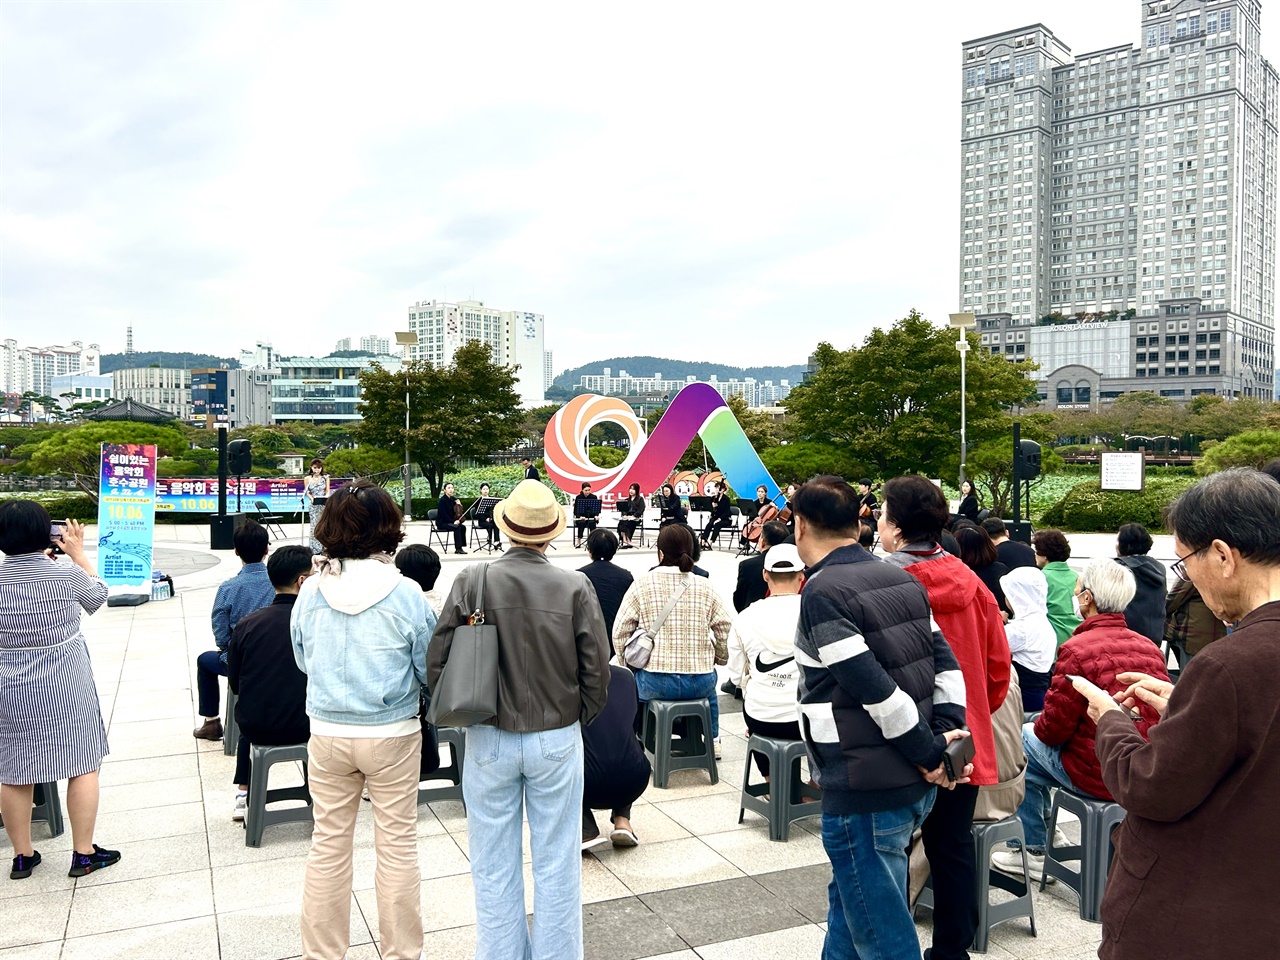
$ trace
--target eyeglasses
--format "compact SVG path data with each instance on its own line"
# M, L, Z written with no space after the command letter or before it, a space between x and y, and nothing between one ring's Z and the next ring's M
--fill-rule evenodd
M1207 547L1193 551L1184 557L1178 558L1172 565L1172 569L1178 579L1184 582L1191 582L1192 580L1186 568L1185 561L1204 552Z

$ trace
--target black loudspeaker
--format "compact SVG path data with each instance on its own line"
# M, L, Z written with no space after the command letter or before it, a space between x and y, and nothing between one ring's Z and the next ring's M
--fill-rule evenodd
M1016 453L1020 463L1019 475L1022 480L1028 480L1039 476L1041 471L1041 445L1037 442L1031 440L1023 439L1019 441L1019 448Z
M228 445L228 471L231 475L242 476L249 474L252 469L251 450L250 441L245 439L232 440Z
M247 515L240 513L231 513L224 515L215 515L210 517L211 535L211 550L234 550L234 534L244 523Z
M1005 523L1010 539L1014 541L1030 545L1033 531L1032 524L1028 521L1016 521L1006 520Z

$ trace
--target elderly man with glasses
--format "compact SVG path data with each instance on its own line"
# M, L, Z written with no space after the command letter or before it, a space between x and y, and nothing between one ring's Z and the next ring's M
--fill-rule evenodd
M1026 795L1017 812L1023 825L1031 877L1037 881L1042 877L1051 788L1062 787L1102 799L1111 799L1094 749L1095 725L1086 712L1087 702L1072 686L1071 676L1082 676L1101 689L1115 692L1126 685L1116 678L1122 672L1138 672L1169 679L1162 656L1150 640L1127 627L1124 612L1137 592L1133 572L1109 559L1092 560L1078 579L1072 603L1083 621L1060 648L1041 716L1023 727L1023 745L1027 756ZM1022 858L1015 850L992 853L992 863L997 869L1021 876ZM1159 716L1153 708L1141 705L1135 728L1144 738Z

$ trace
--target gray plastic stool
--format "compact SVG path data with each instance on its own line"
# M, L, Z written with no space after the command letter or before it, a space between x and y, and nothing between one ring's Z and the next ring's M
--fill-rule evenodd
M251 745L251 772L245 820L246 846L260 848L264 829L268 826L289 822L313 822L312 800L307 783L307 768L308 744L280 746ZM295 787L268 789L269 769L273 764L301 760L303 765L304 785ZM306 806L269 811L265 808L268 803L298 799L306 801Z
M228 685L227 694L227 704L226 717L223 724L224 732L223 741L224 755L231 756L237 753L240 732L235 715L235 707L238 701L238 694L234 693Z
M1125 810L1115 802L1085 796L1060 787L1055 793L1048 827L1043 879L1040 888L1043 892L1049 876L1059 880L1075 892L1080 900L1079 915L1084 920L1100 923L1100 906L1113 853L1111 837L1112 828L1123 820L1126 814ZM1081 825L1081 844L1054 848L1053 842L1060 809L1070 810L1079 817ZM1080 861L1080 871L1075 871L1062 865L1064 861Z
M975 862L978 873L977 891L979 916L972 949L979 953L987 953L991 928L1012 918L1027 917L1030 922L1031 936L1037 936L1027 860L1025 848L1021 848L1023 863L1023 876L1022 881L993 868L990 862L991 854L997 845L1010 840L1023 841L1024 835L1021 821L1015 816L996 822L975 821L971 827L975 850ZM934 908L934 902L931 877L916 902L916 907ZM990 900L990 887L999 888L1015 895L1014 899L992 904Z
M42 821L48 824L51 837L57 837L66 831L59 796L58 782L47 783L35 784L33 788L33 799L32 822ZM0 816L0 827L3 827L3 818Z
M419 783L437 780L445 780L450 782L450 786L419 788L417 804L449 800L456 800L462 803L465 812L465 803L462 787L462 773L465 756L465 729L454 727L437 727L437 736L440 744L450 744L451 762L447 765L443 765L435 772Z
M707 769L711 784L719 783L711 731L710 708L708 700L671 701L654 699L646 702L642 725L642 743L652 765L654 786L666 789L671 771L681 769ZM672 740L675 720L687 717L685 734L677 740ZM698 723L697 731L690 729L693 719Z
M800 760L807 754L804 742L770 738L754 734L749 738L740 803L739 824L743 822L746 808L762 815L768 820L771 841L787 841L791 821L821 815L821 789L802 781ZM763 754L768 760L773 779L752 785L750 781L753 753Z

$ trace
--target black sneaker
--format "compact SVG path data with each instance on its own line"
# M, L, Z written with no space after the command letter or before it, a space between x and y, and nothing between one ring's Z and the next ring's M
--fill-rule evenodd
M86 855L73 851L68 877L83 877L94 871L113 865L121 859L120 851L107 850L94 843L94 854Z
M33 850L32 856L19 855L13 858L10 879L16 880L30 877L35 867L40 864L42 859L39 851Z

